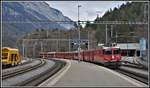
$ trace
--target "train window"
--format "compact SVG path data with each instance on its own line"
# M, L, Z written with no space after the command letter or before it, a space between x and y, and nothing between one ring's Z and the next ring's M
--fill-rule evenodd
M7 59L8 53L2 53L2 59Z
M107 55L112 54L112 51L110 50L105 50L105 54L109 54Z
M120 54L120 49L116 49L115 51L114 49L114 54Z

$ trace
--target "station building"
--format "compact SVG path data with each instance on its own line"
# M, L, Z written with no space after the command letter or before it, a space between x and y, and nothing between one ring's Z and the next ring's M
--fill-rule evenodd
M123 56L132 56L130 57L135 56L140 56L140 44L138 43L117 43L117 45L115 46L120 47L122 55Z

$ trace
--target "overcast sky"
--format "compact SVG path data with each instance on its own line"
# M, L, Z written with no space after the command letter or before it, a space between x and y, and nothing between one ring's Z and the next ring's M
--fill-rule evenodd
M79 12L80 10L80 20L94 20L97 16L98 13L100 17L101 16L105 13L105 12L111 8L113 9L114 7L118 7L122 4L127 2L124 1L46 1L51 7L59 10L66 16L70 18L75 21L76 21L79 19L77 18L78 14L78 5L81 5Z

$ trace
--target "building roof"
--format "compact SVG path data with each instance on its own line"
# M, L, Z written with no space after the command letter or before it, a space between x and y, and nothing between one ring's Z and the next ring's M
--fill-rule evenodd
M135 49L139 50L140 48L140 47L139 43L117 43L117 47L120 47L120 49Z

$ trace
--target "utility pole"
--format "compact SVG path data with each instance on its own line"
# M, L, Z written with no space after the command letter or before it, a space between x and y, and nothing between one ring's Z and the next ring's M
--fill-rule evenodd
M71 50L70 46L71 47L70 45L72 43L70 42L71 38L70 40L71 36L70 34L72 33L69 31L69 42L68 40L69 46L69 53Z
M144 13L144 22L146 22L147 18L147 4L144 4L144 11L143 9Z
M111 39L113 36L113 25L111 25Z
M107 32L108 28L107 30L107 23L105 27L106 28L105 32L106 32L105 36L106 34L105 39L106 37L105 41L106 46L107 44L107 36L108 38L107 34L108 36Z
M80 22L79 17L79 9L81 6L82 5L78 5L78 39L79 37L78 42L78 57L80 62L80 27L79 20Z
M116 37L115 35L116 39L116 45L117 43L117 39L118 35L116 30Z
M111 39L110 37L111 41L111 45L113 42L113 25L111 25Z
M36 52L35 48L37 47L34 47L38 44L37 43L36 41L33 46L33 55L35 58L35 50Z
M58 52L59 46L59 41L60 37L58 36L60 36L60 32L58 28L57 32L57 36L56 43L56 52Z
M56 41L56 50L58 53L58 38Z
M70 37L69 39L69 53L70 51Z
M43 51L43 44L41 40L41 51Z

